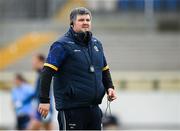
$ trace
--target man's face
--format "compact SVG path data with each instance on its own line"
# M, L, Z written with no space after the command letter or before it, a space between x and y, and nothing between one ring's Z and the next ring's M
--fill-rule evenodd
M21 85L22 82L17 78L14 78L14 84L17 86Z
M88 14L86 15L77 15L77 17L75 21L73 23L73 30L76 32L81 32L90 31L91 29L91 19L89 15Z
M34 70L38 70L42 67L43 63L41 62L40 61L37 57L38 56L34 56L32 60L32 66Z

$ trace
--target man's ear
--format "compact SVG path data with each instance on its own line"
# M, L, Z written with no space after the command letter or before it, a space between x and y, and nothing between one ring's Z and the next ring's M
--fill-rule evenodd
M73 21L71 21L70 26L73 27L74 26Z

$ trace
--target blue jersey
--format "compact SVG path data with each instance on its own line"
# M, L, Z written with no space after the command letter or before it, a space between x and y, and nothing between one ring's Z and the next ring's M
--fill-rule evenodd
M33 109L31 101L28 101L24 102L25 100L34 94L34 90L31 85L27 84L28 83L24 83L18 87L13 88L12 93L11 91L12 95L12 99L15 109L15 111L18 117L20 115L30 114L32 113L32 109Z

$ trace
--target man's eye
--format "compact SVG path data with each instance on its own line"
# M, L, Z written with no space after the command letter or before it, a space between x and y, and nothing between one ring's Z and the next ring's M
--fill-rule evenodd
M85 20L89 22L90 20L91 19L87 19Z
M84 21L84 19L79 19L79 21Z

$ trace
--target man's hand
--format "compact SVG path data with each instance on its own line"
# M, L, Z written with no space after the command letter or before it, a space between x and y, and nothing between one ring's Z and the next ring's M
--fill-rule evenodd
M41 115L42 117L46 118L46 117L48 114L50 108L50 104L48 103L40 103L39 106L38 111Z
M108 95L108 100L111 101L115 100L117 97L115 93L115 90L113 88L109 88L108 90L107 97Z

